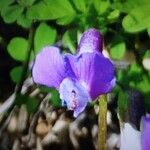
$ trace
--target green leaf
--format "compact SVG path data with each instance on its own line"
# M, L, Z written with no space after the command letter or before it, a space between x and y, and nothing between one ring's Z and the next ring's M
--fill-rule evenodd
M54 107L60 107L61 105L60 95L59 94L57 90L55 89L50 89L51 96L50 101Z
M71 16L75 14L75 12L72 6L69 1L70 0L63 0L63 3L62 0L55 0L55 4L53 0L44 0L45 4L46 2L48 6L49 5L51 10L51 14L53 14L53 17L56 18L61 18L67 16Z
M120 1L114 3L114 6L117 10L118 8L121 12L128 13L129 13L134 9L138 7L140 7L144 5L149 5L149 0L141 0L143 1L139 0L124 0L126 1L122 1L118 2Z
M139 64L133 63L130 67L128 71L128 77L130 77L130 87L137 89L144 93L146 93L150 92L150 81L148 76L144 74L142 69L141 66L137 65Z
M73 54L76 52L76 48L77 34L77 30L67 30L64 34L62 40L63 45L64 47L69 49Z
M1 10L1 9L5 9L8 5L12 4L15 0L0 0L0 12Z
M143 6L144 5L140 6L134 9L125 17L124 18L122 23L123 27L125 30L125 31L133 33L135 32L139 32L145 30L149 27L150 27L150 5L145 5Z
M147 31L150 38L150 27L148 27Z
M82 12L85 12L86 10L86 0L73 0L73 2L78 10Z
M50 94L50 88L45 86L41 86L39 87L41 92L44 93L48 94L49 92Z
M56 89L52 88L44 87L40 87L40 91L44 93L45 93L49 94L47 93L51 94L50 99L50 103L55 107L60 107L61 106L61 102L59 93Z
M26 103L27 110L29 113L33 113L37 110L38 106L39 103L37 99L33 97L28 97L28 100L27 98L25 105Z
M19 16L20 16L24 9L22 6L18 5L14 5L6 7L3 9L2 10L1 14L3 18L6 23L12 23L16 21Z
M138 89L144 93L149 93L150 91L150 82L149 78L145 75L143 75L143 80L138 82L138 84L135 84L135 88Z
M69 16L74 16L75 14L75 12L72 7L69 1L70 0L63 0L63 3L62 0L55 0L55 2L52 0L44 0L42 1L41 1L34 5L29 8L27 13L28 17L32 19L43 20L51 20L55 19L62 18Z
M46 20L51 19L50 6L49 6L43 1L42 1L38 2L38 3L34 5L29 8L28 7L27 13L27 17L31 19L32 20Z
M118 105L118 110L121 121L125 121L123 120L125 119L128 106L128 98L129 98L127 93L121 90L120 89L118 96L118 103L117 101Z
M23 69L20 65L19 67L15 67L11 70L10 75L11 78L14 83L18 83L20 79L22 72Z
M8 52L15 60L24 61L26 57L28 42L27 44L27 40L21 37L16 37L12 39L9 43L7 47L8 51Z
M116 39L112 42L111 47L110 54L113 59L121 59L124 55L126 50L126 46L124 41L121 39L120 38L118 35L117 39Z
M132 63L129 69L129 74L135 73L140 74L138 73L142 73L142 69L138 64L134 62L135 63Z
M71 16L67 16L57 19L57 24L62 25L68 25L69 24L74 20L75 16L73 15Z
M32 20L28 19L25 14L21 14L17 19L17 23L20 25L25 28L29 28L31 26Z
M55 29L49 26L45 23L41 23L36 30L34 40L34 44L36 53L38 53L41 48L45 46L54 44L54 43L56 40L56 36L57 34Z
M20 105L25 104L27 108L27 111L30 113L34 113L37 109L39 102L36 98L31 97L28 95L19 95L21 94L17 95L16 102L15 100L16 105L22 106Z
M111 12L110 13L107 17L109 20L113 20L118 18L120 14L119 10L116 9Z
M109 0L104 1L102 0L94 0L94 6L98 14L101 15L105 13L109 10L110 6L111 6Z
M147 50L146 51L144 55L144 58L150 58L150 49L149 49Z
M27 7L32 5L36 0L21 0L22 3L26 6L27 6Z

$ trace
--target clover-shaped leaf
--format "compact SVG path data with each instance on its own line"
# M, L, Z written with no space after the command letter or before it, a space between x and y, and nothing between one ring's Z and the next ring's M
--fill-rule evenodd
M57 34L55 29L51 27L45 23L41 23L36 30L34 40L34 45L36 53L39 52L40 49L45 46L54 44L54 43L56 39L56 34ZM41 39L42 37L42 41Z
M26 57L27 47L28 43L27 40L21 37L16 37L12 39L9 43L7 47L9 53L15 60L24 61Z

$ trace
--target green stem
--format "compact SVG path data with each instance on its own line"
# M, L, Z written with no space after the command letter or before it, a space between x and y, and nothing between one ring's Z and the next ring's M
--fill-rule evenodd
M33 43L34 31L33 24L32 24L29 30L28 42L28 46L27 50L26 59L23 65L23 70L21 76L21 77L17 86L13 95L14 96L10 96L12 97L10 98L5 102L4 103L1 107L0 105L0 110L2 110L1 113L3 113L7 111L8 109L8 113L6 114L5 115L1 121L0 123L0 127L2 122L3 123L7 118L10 112L11 112L15 105L16 97L17 95L21 93L22 87L27 74L29 63L31 55Z
M99 97L99 115L98 119L99 129L98 136L98 140L99 146L98 144L99 149L97 150L106 150L106 144L107 128L107 96L105 95L103 95Z
M19 81L19 82L15 91L16 95L21 93L21 91L24 81L25 80L29 65L29 63L32 51L33 41L34 31L33 24L32 24L29 30L28 42L28 46L27 51L26 59L23 65L23 69L20 80Z

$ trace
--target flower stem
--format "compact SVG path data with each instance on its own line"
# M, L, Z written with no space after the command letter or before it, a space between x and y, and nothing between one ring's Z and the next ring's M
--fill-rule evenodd
M106 150L106 143L107 127L107 119L106 121L107 117L107 95L103 95L99 97L99 113L98 122L99 126L98 139L98 148L99 146L98 150Z

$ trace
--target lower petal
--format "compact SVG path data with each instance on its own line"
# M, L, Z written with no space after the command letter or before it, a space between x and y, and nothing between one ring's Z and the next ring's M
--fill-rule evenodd
M60 85L59 94L60 92L60 98L64 101L65 101L69 110L73 110L74 112L74 117L76 117L83 111L87 104L90 99L91 99L88 92L86 88L83 87L81 83L73 79L65 78Z

